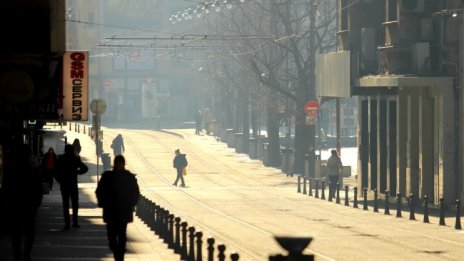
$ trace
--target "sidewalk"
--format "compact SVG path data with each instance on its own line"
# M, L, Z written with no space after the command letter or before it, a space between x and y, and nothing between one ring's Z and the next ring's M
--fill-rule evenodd
M45 261L58 260L113 260L106 236L106 227L102 219L102 209L97 207L95 195L97 176L97 169L94 143L88 135L67 130L64 127L61 133L66 133L68 143L72 143L76 137L80 140L82 148L81 156L83 161L89 166L89 172L79 178L79 199L80 203L79 216L80 229L73 228L69 231L63 231L64 223L62 215L61 199L59 184L55 183L52 191L48 195L44 195L42 203L38 213L36 228L36 236L32 254L33 260ZM125 260L180 260L180 256L176 254L138 218L134 215L134 222L129 224L127 232L128 239ZM64 142L62 136L58 134L58 130L53 130L46 134L44 142L44 150L48 150L49 146L53 146L58 154L63 154ZM11 249L11 242L9 236L3 233L0 237L0 260L13 260ZM99 166L99 172L102 173L102 166Z

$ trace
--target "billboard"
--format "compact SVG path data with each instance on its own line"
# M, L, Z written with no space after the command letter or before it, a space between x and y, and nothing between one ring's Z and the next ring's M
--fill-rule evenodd
M88 96L89 88L88 84L89 80L89 53L86 51L68 51L64 53L63 62L63 93L62 116L62 120L69 121L88 121Z

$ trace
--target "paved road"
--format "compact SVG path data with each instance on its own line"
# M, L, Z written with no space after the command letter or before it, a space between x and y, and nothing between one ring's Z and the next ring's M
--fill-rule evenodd
M267 260L269 254L283 253L282 249L274 242L273 235L305 236L311 234L315 239L306 252L314 254L318 260L464 260L464 233L449 226L437 226L438 219L431 217L432 224L424 224L420 221L410 221L406 218L398 218L344 206L296 193L296 179L288 177L276 169L265 167L258 161L250 160L246 155L239 155L211 136L195 136L193 130L171 130L170 133L147 130L120 130L104 129L105 151L110 151L109 144L116 134L121 133L125 140L127 164L129 169L137 173L143 194L200 230L207 236L213 236L217 242L223 242L227 248L226 252L237 251L240 255L240 260ZM172 166L173 151L178 148L187 155L189 162L186 188L175 187L171 185L175 177L175 172ZM446 220L448 225L455 224L451 217ZM422 216L416 215L417 219L421 221Z

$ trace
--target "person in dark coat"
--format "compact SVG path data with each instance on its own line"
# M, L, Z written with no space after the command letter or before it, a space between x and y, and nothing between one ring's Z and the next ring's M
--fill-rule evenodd
M55 178L60 184L60 188L62 197L63 211L65 225L64 229L69 231L70 227L69 202L71 199L73 213L72 220L73 222L72 227L79 228L80 226L78 222L78 214L79 202L78 195L78 181L77 176L84 174L88 171L88 167L82 162L79 156L76 156L74 148L72 145L66 145L64 154L58 157L58 167Z
M53 179L55 175L57 163L57 156L53 148L51 146L49 149L43 156L42 164L43 176L44 181L49 185L49 189L51 190L53 186Z
M107 226L107 235L109 242L109 246L112 251L116 261L120 261L124 260L124 256L126 249L126 243L127 239L126 234L127 224L133 221L133 215L134 209L138 201L140 192L135 175L125 169L125 159L121 154L115 157L112 171L107 171L103 173L97 187L96 192L99 207L103 207L103 219Z
M6 198L6 213L8 222L8 226L11 232L13 255L16 260L31 260L31 254L35 233L35 223L37 211L42 201L42 183L39 171L40 165L39 161L32 153L31 148L27 145L23 144L13 148L5 153L4 162L4 174L3 187Z
M75 151L76 156L80 156L81 148L82 150L81 146L80 141L78 138L75 138L72 144L72 145L74 149L74 153Z
M331 197L334 197L338 184L340 177L341 171L343 167L341 160L336 150L331 150L331 155L327 161L327 165L329 181L330 181L329 187L330 189Z
M118 134L113 140L111 146L111 147L113 150L113 156L122 155L125 150L123 138L121 134Z
M175 182L172 184L176 187L179 180L181 181L181 187L185 187L185 184L183 176L183 171L184 169L188 164L186 157L186 154L181 154L179 149L175 150L175 155L176 155L173 161L173 167L176 168L177 172L177 176Z

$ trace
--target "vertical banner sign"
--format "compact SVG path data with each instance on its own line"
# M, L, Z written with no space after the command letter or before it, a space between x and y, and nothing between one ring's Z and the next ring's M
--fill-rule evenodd
M88 121L88 96L89 68L88 63L89 56L87 51L68 51L64 53L63 62L63 120L68 121Z

